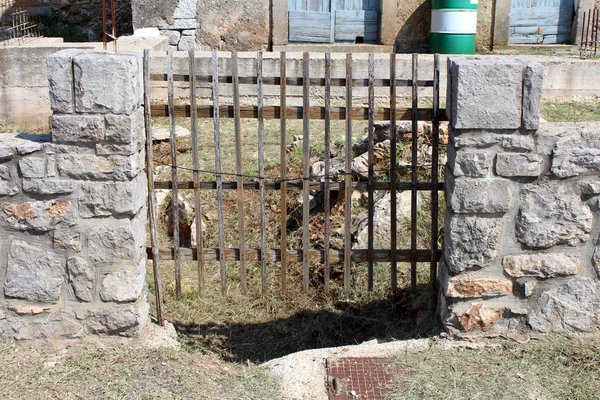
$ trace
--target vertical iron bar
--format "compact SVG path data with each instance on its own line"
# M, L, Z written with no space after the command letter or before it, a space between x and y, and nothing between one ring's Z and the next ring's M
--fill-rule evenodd
M439 154L439 140L440 110L439 101L440 79L440 59L439 54L434 54L434 61L433 92L433 110L432 133L432 155L431 178L432 185L431 198L431 249L430 272L430 282L433 296L434 304L437 304L437 270L438 228L438 213L439 215L438 192Z
M418 195L417 188L418 178L417 174L418 170L418 155L417 151L418 143L418 54L414 53L412 57L412 107L411 111L412 123L412 141L411 184L411 288L416 290L417 280L417 205Z
M303 55L303 287L305 292L308 292L309 284L309 257L310 253L309 230L310 208L309 200L310 184L309 180L310 176L310 122L309 118L310 98L310 63L309 53L305 52Z
M324 224L324 289L325 293L329 293L330 268L329 252L330 248L330 211L331 207L330 174L331 134L331 54L326 52L325 57L325 113L324 130L325 136L324 173Z
M218 54L216 50L212 51L212 84L213 106L214 137L215 159L217 197L218 228L219 240L219 257L220 269L221 291L224 296L227 292L227 281L225 257L225 244L224 227L223 204L222 172L221 167L220 131L219 95L219 75Z
M280 56L280 146L281 179L280 206L280 237L281 259L281 292L285 295L287 288L287 267L288 263L287 258L287 149L286 114L286 98L287 94L286 89L286 81L287 77L286 68L286 53L281 51Z
M261 250L260 254L261 270L261 291L264 296L267 292L267 273L266 254L267 250L266 241L266 222L265 191L265 176L264 145L264 126L263 103L263 52L259 51L257 55L257 97L258 119L258 142L259 168L260 212L260 244Z
M346 122L345 147L345 174L344 181L345 203L344 214L345 212L345 223L344 234L345 238L344 253L344 270L343 274L344 290L348 293L350 289L350 280L352 257L351 226L351 207L352 185L352 171L351 167L352 155L352 92L353 85L352 60L352 54L348 53L346 56L346 102L345 114Z
M115 54L117 51L117 39L116 18L116 11L115 0L111 0L111 11L112 17L111 25L113 40L113 47Z
M374 115L375 111L374 96L374 55L369 53L368 60L368 147L368 291L372 293L373 289L374 261L374 182L375 178L374 165Z
M196 228L196 247L199 293L199 297L204 297L205 293L203 238L201 204L200 192L199 163L198 135L197 122L197 78L195 64L195 52L193 48L189 52L190 99L191 122L192 138L193 167L194 193L194 205Z
M103 49L106 50L107 48L107 38L106 34L107 30L106 9L106 0L102 0L102 25Z
M145 49L143 54L144 82L144 103L145 123L146 145L146 168L148 188L148 210L152 251L153 265L153 271L155 290L155 298L157 319L159 326L164 326L163 309L163 302L162 283L160 269L160 259L158 235L158 229L157 202L154 187L153 157L152 134L152 124L150 103L150 49Z
M235 148L237 192L238 221L240 256L240 269L241 291L243 295L247 295L246 260L245 229L244 194L242 170L242 142L239 97L239 84L238 59L237 52L231 52L231 63L233 83L233 98L234 120Z
M390 184L390 201L390 209L391 219L390 223L391 231L390 239L391 243L391 285L392 293L395 293L397 289L397 259L396 255L397 243L397 116L396 112L397 104L397 97L396 90L397 86L396 77L396 53L390 54Z
M175 288L176 296L181 296L182 292L180 262L179 250L180 246L180 230L178 187L177 148L175 125L173 67L173 48L168 50L167 64L168 98L169 120L170 142L172 193L171 210L173 229L174 261L175 269Z

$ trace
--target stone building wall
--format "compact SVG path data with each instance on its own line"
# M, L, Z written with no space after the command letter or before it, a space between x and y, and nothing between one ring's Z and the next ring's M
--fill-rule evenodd
M52 119L52 135L0 135L0 282L3 290L0 296L0 337L10 339L65 339L97 334L132 336L138 334L147 323L149 312L145 280L146 194L143 142L144 128L142 101L141 62L136 55L103 53L80 50L64 50L49 56L48 66Z
M446 172L447 206L444 261L440 264L441 309L443 326L451 332L462 335L479 334L496 335L516 331L555 332L594 330L600 323L600 133L600 124L539 124L539 111L544 67L537 63L516 59L450 57L448 63L448 115L452 125L448 167Z

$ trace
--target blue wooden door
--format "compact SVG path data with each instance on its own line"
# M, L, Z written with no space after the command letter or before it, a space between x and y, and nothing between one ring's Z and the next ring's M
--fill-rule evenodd
M288 0L289 28L289 42L317 42L377 43L379 39L379 19L381 7L380 0Z
M512 0L510 19L509 44L550 44L565 43L569 40L574 14L574 0Z

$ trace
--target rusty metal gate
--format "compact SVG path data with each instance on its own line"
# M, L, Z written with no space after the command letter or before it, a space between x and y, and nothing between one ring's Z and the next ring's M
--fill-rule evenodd
M418 77L419 56L414 54L408 64L409 76L402 76L396 55L377 56L379 70L386 69L384 76L376 75L376 59L371 53L365 61L367 68L359 68L354 55L348 54L337 65L337 77L331 77L334 66L332 56L304 53L301 59L291 60L286 53L268 55L270 63L279 65L266 76L263 64L267 53L258 52L251 60L252 67L241 68L238 53L203 53L201 57L192 50L183 57L169 50L164 65L154 53L144 52L144 73L149 197L150 245L146 251L153 262L158 320L162 321L161 263L174 262L175 294L182 294L181 262L195 262L200 296L205 294L205 271L208 263L219 263L220 287L224 295L228 289L227 265L235 264L242 293L248 292L247 276L248 262L260 264L260 290L265 295L274 285L283 292L287 291L291 263L298 263L303 289L308 291L314 278L310 271L319 270L319 290L329 291L334 270L342 273L339 285L349 291L355 263L367 263L366 286L373 288L374 263L389 263L389 284L392 292L398 288L398 263L410 264L410 287L417 287L417 263L427 263L429 280L435 296L436 271L440 253L438 246L438 193L444 189L439 174L439 127L444 114L439 108L440 62L435 54L431 76ZM366 192L368 239L366 248L352 248L352 192ZM390 191L390 236L384 248L375 248L374 199L378 191ZM410 247L398 248L397 193L401 191L410 191ZM366 126L365 151L368 170L363 178L357 177L352 168L353 131L361 120ZM172 239L160 245L156 190L170 190ZM184 246L181 235L181 191L193 193L193 205L195 246ZM382 171L375 168L376 149L374 136L377 121L389 121L389 166ZM419 191L430 193L430 224L424 228L430 231L430 243L419 249L417 240ZM322 235L316 246L315 234L310 235L311 215L311 192L323 192ZM160 160L153 155L157 149L152 140L155 120L168 119L168 153ZM255 173L246 172L243 128L256 123L256 142L252 144L258 165ZM428 136L430 163L419 165L419 121L430 121L432 129ZM339 139L345 162L336 171L332 170L332 125L340 123L343 139ZM176 136L176 118L189 119L191 134L189 147L182 154L181 141ZM302 122L301 133L295 140L302 149L301 161L291 158L289 132L294 121ZM323 144L323 175L311 174L310 165L314 147ZM302 235L294 249L288 246L291 213L296 214ZM335 247L331 241L332 206L342 212L337 231L343 237ZM227 245L226 223L234 213L236 246ZM223 123L233 120L231 151L224 147ZM265 140L265 123L278 119L277 137ZM410 148L410 163L399 165L397 148ZM258 247L249 245L247 234L253 225L259 233ZM408 121L412 134L400 137L397 129L401 121ZM420 107L419 96L424 91L431 91L429 107ZM314 120L321 121L324 135L316 144ZM399 91L406 90L409 107L398 107ZM202 222L205 212L216 214L216 227ZM204 205L201 194L208 191L215 195L216 202ZM278 155L265 159L265 145L278 147ZM201 167L201 160L214 152L212 168ZM290 195L298 195L299 210L290 210ZM157 86L165 90L167 101L156 100ZM244 209L251 196L258 196L255 209ZM271 211L279 214L276 223L269 223L265 216ZM270 268L278 271L278 281L266 279ZM278 196L267 209L266 198L270 193ZM267 235L272 239L278 235L278 246L268 245ZM213 248L205 246L210 235L218 245ZM367 94L363 105L357 94L360 90ZM231 168L223 164L224 157L231 157ZM157 166L161 166L162 180L155 176ZM273 97L265 96L265 90L277 91ZM376 100L376 89L385 100ZM337 191L337 201L329 194ZM233 211L225 208L224 203L232 206Z

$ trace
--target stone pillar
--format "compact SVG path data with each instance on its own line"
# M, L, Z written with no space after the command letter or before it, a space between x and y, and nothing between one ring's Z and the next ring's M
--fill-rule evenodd
M49 56L48 68L52 111L52 138L19 135L0 139L0 274L4 291L0 303L0 331L3 338L28 339L64 339L96 334L131 336L138 334L147 323L149 312L145 282L146 182L144 172L144 134L141 60L134 54L114 54L76 50L64 50Z
M600 178L600 138L578 124L540 124L540 106L544 67L537 63L517 58L450 57L448 61L448 87L447 108L451 129L446 176L447 204L444 259L440 264L441 310L443 327L450 332L459 335L483 334L494 335L518 331L558 332L594 330L600 320L600 260L598 247Z

